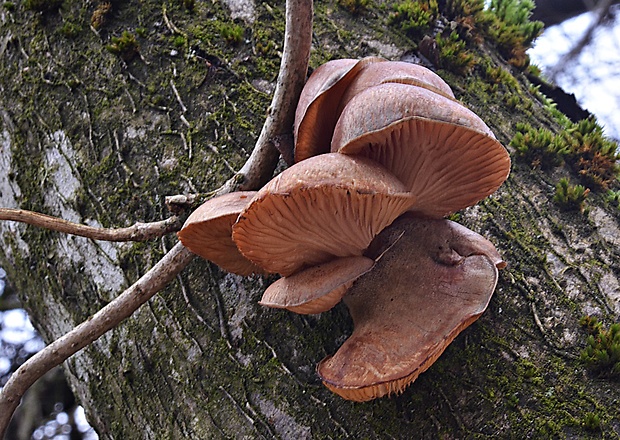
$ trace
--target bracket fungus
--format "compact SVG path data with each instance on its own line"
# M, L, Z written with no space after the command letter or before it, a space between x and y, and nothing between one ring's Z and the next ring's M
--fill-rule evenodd
M335 128L332 141L332 150L351 155L363 155L379 162L396 175L417 198L416 206L411 209L426 217L439 218L474 204L497 190L507 177L510 170L510 159L506 150L495 138L492 132L475 113L453 100L425 88L406 84L390 83L369 88L356 95L345 107Z
M204 203L189 216L181 230L177 234L183 245L194 253L215 263L226 271L246 276L255 273L265 273L263 269L246 259L238 250L232 239L232 226L236 221L240 212L245 208L256 193L255 191L242 191L227 194L211 199Z
M362 157L328 153L307 159L288 168L265 185L252 200L233 226L233 239L244 256L269 272L289 276L303 268L327 262L335 257L360 256L376 235L410 207L416 201L398 179L377 162Z
M403 216L379 235L373 243L374 251L384 252L372 270L359 278L344 298L354 322L354 332L336 354L321 361L317 370L324 384L334 392L349 400L365 401L393 393L399 393L431 365L459 333L477 319L487 307L498 279L498 266L505 265L490 242L462 226L447 220L424 220Z
M510 156L484 122L474 113L456 100L450 88L438 75L422 67L375 58L332 61L316 69L305 86L297 108L294 130L296 162L255 193L234 193L210 200L190 216L178 236L190 250L235 273L279 273L282 277L266 289L260 304L301 313L323 313L344 299L354 321L354 332L337 353L321 361L316 370L327 387L348 400L364 401L401 391L440 356L448 344L486 309L498 279L498 270L506 265L492 243L472 231L441 217L472 205L497 190L510 172ZM234 264L221 254L228 252Z

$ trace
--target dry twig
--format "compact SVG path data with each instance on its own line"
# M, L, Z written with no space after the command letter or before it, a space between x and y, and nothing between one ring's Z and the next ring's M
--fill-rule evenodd
M178 231L182 226L178 217L174 216L165 220L149 223L137 223L129 227L111 229L94 227L76 223L70 222L66 220L40 213L18 209L0 208L0 220L5 220L21 222L46 229L89 238L99 240L116 242L139 241L145 241L157 238L172 232Z
M260 188L271 176L277 164L279 153L274 143L292 133L295 111L300 94L306 79L312 32L312 0L286 0L286 25L284 46L282 60L274 94L267 118L255 147L242 169L217 192L221 194L236 190L252 190Z
M65 335L56 340L31 358L14 373L0 393L0 438L3 438L13 414L26 390L45 373L97 339L129 316L156 293L167 285L191 260L194 256L178 242L152 269L105 307ZM284 49L276 88L268 116L254 150L242 169L217 191L221 194L241 188L256 189L269 179L277 163L279 153L274 144L274 140L289 135L292 131L295 108L306 78L312 34L312 0L286 0L286 25ZM101 239L93 235L102 233L98 229L72 223L37 213L23 214L29 211L2 209L6 216L11 215L31 224L59 231ZM138 224L133 227L110 231L123 231L128 237L140 236L144 224ZM176 32L183 33L167 19L164 5L163 14L167 25ZM88 231L89 236L75 231ZM120 236L117 232L110 236ZM4 218L11 221L17 218Z
M38 379L48 371L91 343L132 314L135 310L168 284L193 259L193 254L179 243L150 270L135 283L109 304L87 320L37 353L22 365L18 369L9 379L0 393L0 438L3 437L13 413L27 389Z

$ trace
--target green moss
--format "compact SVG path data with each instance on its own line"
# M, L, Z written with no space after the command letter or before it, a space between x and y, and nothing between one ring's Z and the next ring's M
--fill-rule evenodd
M496 44L501 54L507 59L509 63L517 67L524 68L530 63L526 52L536 37L541 33L544 26L542 22L529 20L535 5L532 0L492 0L486 13L491 19L483 20L485 27L484 33Z
M446 38L439 34L435 38L439 53L439 65L440 67L451 71L460 75L467 75L473 68L476 61L473 53L467 50L466 46L466 42L462 40L457 32L453 31Z
M388 17L388 23L396 28L414 40L419 40L426 34L430 32L434 23L438 16L438 5L436 0L422 0L418 1L412 0L406 0L394 5L394 12Z
M562 209L566 211L578 211L584 214L585 208L585 200L590 190L581 185L570 185L568 178L563 178L557 183L553 200Z
M604 136L602 128L593 117L578 122L561 133L562 138L567 144L569 151L567 158L568 164L576 171L586 184L590 185L597 189L606 190L613 183L617 181L620 170L618 163L620 156L617 150L617 143Z
M515 148L515 154L519 159L524 161L534 168L538 168L547 169L560 166L563 162L564 158L568 153L568 147L562 139L556 136L549 130L544 128L538 129L534 129L531 125L524 123L517 123L516 128L517 132L509 144Z
M580 322L588 331L589 335L586 340L586 348L582 351L580 356L582 361L590 371L599 377L614 379L620 378L620 323L613 324L607 329L600 323L596 317L586 316L581 318Z
M337 0L338 5L350 12L352 14L356 15L365 12L370 3L370 0Z
M65 21L62 26L57 31L62 35L68 38L74 38L78 36L83 29L81 25L69 21Z
M61 6L64 0L25 0L23 4L26 9L32 11L44 13L46 12L57 11Z
M244 28L238 24L232 23L221 22L218 26L218 31L221 36L228 44L235 45L239 43L243 40Z
M120 37L112 37L110 44L106 45L106 49L110 52L121 57L124 61L128 62L138 56L140 48L136 38L130 31L124 31Z
M109 17L112 12L112 2L101 1L97 6L93 12L91 16L91 26L97 30L103 27L106 23Z

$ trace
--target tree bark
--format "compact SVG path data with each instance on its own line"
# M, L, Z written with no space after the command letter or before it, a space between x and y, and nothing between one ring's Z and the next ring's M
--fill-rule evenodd
M620 215L618 209L594 195L587 214L561 212L552 202L555 182L570 171L543 172L514 160L512 176L496 194L462 213L459 221L493 241L507 263L487 312L450 345L438 361L401 395L361 404L342 400L323 387L315 372L316 363L337 349L353 328L344 304L318 316L304 316L260 307L256 302L273 277L238 277L197 258L169 285L121 325L63 364L70 384L102 439L153 438L422 438L513 437L518 438L620 436L620 419L616 410L620 392L617 383L590 375L578 358L588 335L578 322L583 315L596 315L606 324L617 321L620 310ZM104 4L64 2L59 9L26 10L22 3L0 8L0 206L32 210L95 226L121 227L169 218L163 199L168 195L215 191L241 167L251 151L265 117L276 77L284 28L284 2L255 4L255 15L234 23L229 8L217 2L170 2L165 9L160 2L112 2L112 11L106 13ZM50 343L99 310L153 266L177 242L174 236L145 243L108 243L56 233L4 221L0 225L0 261L44 338ZM560 125L525 77L502 60L493 46L482 42L476 53L484 61L467 76L438 70L460 99L487 122L504 145L508 145L518 121L559 131ZM332 58L377 55L392 59L411 57L415 43L386 26L386 8L374 5L355 17L335 3L316 3L313 68ZM516 81L490 82L485 65L513 75Z

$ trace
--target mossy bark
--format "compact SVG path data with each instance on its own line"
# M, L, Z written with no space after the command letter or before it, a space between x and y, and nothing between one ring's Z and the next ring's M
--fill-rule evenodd
M102 438L277 438L288 439L335 438L620 437L619 384L590 375L578 359L587 335L578 322L583 315L598 315L603 322L617 321L620 310L620 216L617 208L592 195L588 214L561 212L552 202L555 182L570 171L541 172L515 161L510 179L495 195L460 214L459 221L492 240L508 263L487 312L457 338L438 361L401 395L361 404L344 401L323 387L315 374L315 363L338 348L352 330L344 305L315 317L258 307L256 303L269 279L229 275L198 258L170 285L121 325L64 364L69 381ZM37 2L4 3L0 8L0 205L34 210L89 224L117 227L166 218L165 195L213 191L243 165L261 128L277 73L284 27L284 2L256 4L256 20L239 22L244 34L238 39L228 8L218 2L144 2L113 2L109 12L101 4L64 1L59 7L40 11L24 9ZM108 244L0 222L0 260L45 340L52 341L95 312L152 266L175 241L174 237L143 244ZM481 116L507 146L519 121L559 131L559 124L524 76L504 62L490 43L474 47L478 63L466 76L438 70L465 104ZM380 55L393 59L415 55L415 43L386 26L391 4L370 5L355 17L336 3L316 3L313 68L330 58ZM117 50L124 37L130 51Z

